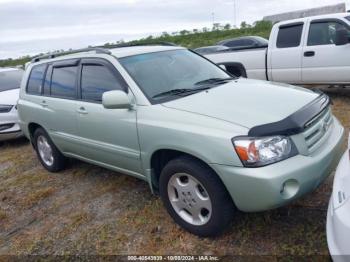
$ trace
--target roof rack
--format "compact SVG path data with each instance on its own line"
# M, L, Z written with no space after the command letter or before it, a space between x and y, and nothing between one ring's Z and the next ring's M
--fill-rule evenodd
M125 43L113 45L107 45L102 47L105 48L120 48L125 47L142 46L150 46L154 45L163 46L178 46L174 43L168 42L162 42L163 41L159 42L137 43Z
M114 45L101 46L93 47L86 48L59 52L55 53L51 53L34 57L31 61L31 63L37 62L44 59L51 59L59 56L77 53L83 52L94 51L97 53L102 54L112 54L110 50L106 49L109 48L120 48L124 47L141 46L157 45L168 46L177 46L176 44L169 42L150 42L148 43L126 43Z
M73 50L60 52L43 55L35 57L31 60L32 63L37 62L44 59L51 59L59 56L77 53L83 52L94 51L97 53L102 54L111 54L111 51L101 47L91 47L87 48Z

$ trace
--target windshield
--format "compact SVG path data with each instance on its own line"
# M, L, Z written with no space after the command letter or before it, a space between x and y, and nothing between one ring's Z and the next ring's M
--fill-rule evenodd
M346 18L346 19L350 21L350 16L348 16L344 18Z
M168 91L183 89L198 89L199 85L197 84L209 79L226 79L230 77L227 73L217 66L208 61L202 57L187 50L173 50L171 51L165 51L132 56L119 59L122 64L147 97L152 103L158 103L167 101L178 98L177 93ZM168 95L166 97L160 96L156 96L163 93ZM205 82L207 87L211 82Z
M16 89L20 87L21 79L22 79L23 71L21 70L12 70L10 71L5 71L1 72L0 70L0 92L7 91L7 90Z

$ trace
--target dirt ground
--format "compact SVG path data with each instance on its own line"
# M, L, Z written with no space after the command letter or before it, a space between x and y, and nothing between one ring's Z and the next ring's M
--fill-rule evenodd
M247 214L238 212L230 227L221 237L210 239L199 238L188 233L175 225L163 207L159 198L151 194L148 186L145 182L78 161L73 161L65 172L52 175L43 169L30 145L25 139L15 141L0 144L0 255L38 254L42 255L53 254L59 255L80 254L126 254L163 255L167 254L234 255L328 255L325 231L326 213L332 187L333 175L315 192L287 206L268 212ZM350 107L350 90L336 89L324 89L333 99L333 112L341 121L348 132L350 125L349 117Z

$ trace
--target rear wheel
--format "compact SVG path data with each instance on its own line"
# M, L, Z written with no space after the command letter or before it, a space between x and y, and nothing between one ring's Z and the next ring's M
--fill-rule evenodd
M221 233L225 229L232 219L234 211L234 206L230 196L219 178L209 167L197 160L189 157L181 157L169 162L164 168L161 173L160 182L160 194L163 202L169 213L175 221L178 224L193 234L200 236L215 236Z
M34 143L36 152L41 163L48 171L52 172L56 172L60 171L64 168L66 163L66 159L54 144L44 129L40 128L39 128L35 130L34 135Z

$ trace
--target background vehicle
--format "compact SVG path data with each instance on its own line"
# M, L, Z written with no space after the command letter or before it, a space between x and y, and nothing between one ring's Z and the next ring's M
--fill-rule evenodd
M229 50L229 48L224 46L218 45L216 46L210 46L197 48L192 51L194 51L202 55L213 53L218 52L216 51L220 51Z
M221 52L207 55L207 58L220 65L226 66L227 70L239 76L258 79L298 84L317 84L346 85L350 85L350 18L349 13L318 16L286 21L275 24L271 32L268 48L262 50L261 48L228 52Z
M153 192L159 193L168 212L178 224L192 233L202 236L218 235L230 222L236 207L242 211L253 212L279 207L315 189L329 174L333 164L339 160L344 129L331 112L329 98L325 95L301 88L253 80L232 78L228 73L206 59L184 48L171 46L139 46L119 48L109 50L98 48L52 59L51 55L35 59L27 68L22 84L18 106L22 130L31 141L43 166L51 172L57 172L64 168L66 157L73 157L145 180L149 183Z
M266 39L262 37L256 36L243 36L245 37L240 37L236 38L228 39L218 42L217 45L220 45L228 47L232 50L255 48L267 48L269 43L270 42Z
M17 138L22 135L18 122L19 122L18 117L16 105L19 97L20 84L22 79L23 70L11 68L0 68L0 141Z
M340 161L336 171L333 187L333 192L329 204L327 215L327 239L329 250L335 262L342 261L349 261L350 253L350 249L349 245L350 239L350 168L350 136L348 142L349 140L348 150L344 154Z

